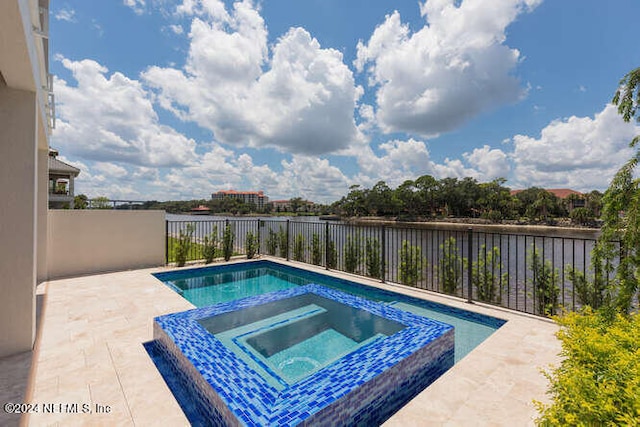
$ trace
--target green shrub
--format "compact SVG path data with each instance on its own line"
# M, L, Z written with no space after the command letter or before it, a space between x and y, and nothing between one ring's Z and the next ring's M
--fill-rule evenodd
M279 256L282 258L288 258L288 232L281 227L279 229L278 236Z
M583 272L575 270L574 266L568 264L565 268L565 273L568 279L572 284L573 291L582 305L597 309L603 306L607 300L607 284L602 271L601 267L596 266L596 270L594 274L589 274L587 277Z
M248 260L254 258L258 250L259 243L257 237L254 233L249 231L246 235L245 240L245 249Z
M552 404L535 403L540 413L536 423L542 426L623 426L639 425L640 416L640 338L640 315L636 314L631 315L607 313L602 311L594 312L589 308L582 313L571 313L557 320L561 327L557 335L562 344L562 361L560 366L545 374L551 383L548 392L552 399Z
M456 294L457 290L460 285L462 280L463 270L466 265L467 260L459 255L456 238L450 237L440 245L441 256L439 260L438 272L443 291L448 294Z
M487 250L486 245L482 245L479 252L477 261L472 263L472 282L476 290L478 300L486 302L492 302L500 304L502 293L502 285L508 281L508 272L500 273L503 268L501 261L501 255L499 247L494 247L490 250Z
M329 240L327 244L327 257L326 264L327 268L334 269L337 267L337 262L338 256L335 244L333 241Z
M347 238L344 249L344 261L345 271L351 273L355 273L358 269L362 260L362 249L361 238L359 234L346 236Z
M231 226L231 224L227 224L224 231L223 236L222 246L223 256L225 261L229 261L233 253L233 248L235 236Z
M269 232L266 241L266 248L267 254L271 256L275 256L277 251L278 245L278 233L276 233L273 229L269 229Z
M380 245L378 239L372 238L367 238L365 244L365 252L367 272L367 276L374 278L382 278L381 254Z
M203 240L203 248L202 250L205 261L205 265L211 263L216 257L218 250L219 243L218 230L217 225L214 225L211 233L209 236L205 236Z
M504 217L503 213L498 210L491 210L487 212L482 214L482 217L491 221L492 222L496 223L500 223L504 218Z
M427 263L422 256L420 247L410 245L409 241L403 241L399 254L400 262L398 275L399 274L399 282L406 285L415 286L422 278L423 265Z
M187 224L186 228L180 231L175 252L175 258L177 266L181 267L185 265L191 248L193 243L192 239L195 228L194 224Z
M296 261L303 261L304 259L304 245L305 241L304 236L300 233L295 236L293 244L293 259Z
M534 290L534 295L538 314L548 316L555 315L558 307L558 299L560 291L558 286L559 278L558 269L554 269L550 260L543 260L540 256L540 251L534 243L527 256L528 260L529 268L532 273L533 277L532 281Z
M319 235L315 232L312 236L311 247L311 258L312 264L316 265L320 265L322 261L322 247Z

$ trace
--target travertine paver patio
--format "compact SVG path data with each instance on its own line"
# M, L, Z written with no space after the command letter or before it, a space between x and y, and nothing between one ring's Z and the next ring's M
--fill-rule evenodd
M150 274L163 269L147 269L58 280L44 284L45 297L38 340L33 355L33 369L24 402L36 403L39 411L22 418L23 425L131 425L144 426L167 425L189 425L187 420L141 344L152 339L152 319L157 315L189 309L193 307ZM503 310L468 304L453 298L348 276L349 279L480 312L509 320L504 326L390 419L386 426L426 425L531 425L536 415L532 399L544 400L547 381L539 372L540 368L558 361L559 344L554 335L557 327L551 322ZM0 410L0 426L10 419ZM0 360L0 373L9 369L7 363ZM43 413L44 404L50 404L51 413ZM0 391L0 401L7 401ZM85 408L92 413L82 413Z

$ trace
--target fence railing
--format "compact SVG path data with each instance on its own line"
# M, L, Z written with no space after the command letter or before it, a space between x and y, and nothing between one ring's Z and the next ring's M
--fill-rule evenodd
M591 273L591 252L597 240L591 238L563 237L477 231L470 228L445 229L399 225L356 225L341 223L285 220L236 219L230 220L167 221L167 263L174 262L180 236L188 227L192 229L188 260L203 259L204 237L216 232L219 242L226 226L234 233L234 254L244 254L246 237L248 231L257 237L259 253L369 277L464 298L469 301L480 301L528 313L545 316L558 313L562 307L573 311L581 306L585 297L577 276L589 277Z

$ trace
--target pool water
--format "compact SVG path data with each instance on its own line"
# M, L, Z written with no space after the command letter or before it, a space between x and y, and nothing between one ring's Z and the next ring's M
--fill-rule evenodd
M182 296L196 306L201 307L248 297L281 290L289 289L298 285L267 273L256 277L246 278L224 282L217 284L209 284L205 279L204 286L193 286L193 283L183 284L177 281L176 285L180 287L185 286Z
M502 320L379 289L309 271L262 260L249 263L182 270L154 275L197 307L204 307L210 305L302 286L312 283L321 285L384 304L422 316L443 322L453 326L455 330L455 363L460 360L498 329L505 322Z
M405 328L404 325L314 294L307 294L297 297L275 301L264 305L237 310L200 320L200 324L256 371L261 373L270 385L279 390L289 386L323 368L341 357L384 337L389 336Z
M290 383L294 383L304 377L318 370L344 355L356 350L361 346L368 343L368 340L361 344L340 333L334 329L327 329L301 342L279 352L268 358L269 362L278 368L277 369ZM376 336L370 340L378 339L381 336Z

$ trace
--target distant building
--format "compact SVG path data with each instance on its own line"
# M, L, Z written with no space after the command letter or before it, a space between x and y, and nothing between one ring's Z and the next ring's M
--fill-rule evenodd
M199 207L195 207L191 209L191 213L194 215L209 215L210 213L210 208L206 206L202 205L197 206Z
M219 191L212 194L212 200L221 200L227 198L237 199L247 204L254 204L258 210L263 210L267 204L269 200L267 196L261 191L243 191L228 190L224 191Z
M584 197L583 193L570 189L547 189L545 190L553 194L557 197L561 199L566 199L571 195L575 195L579 197Z
M53 149L49 149L48 166L49 181L48 190L48 205L50 209L63 209L65 208L74 209L74 179L80 174L80 169L66 163L56 158L59 152Z

